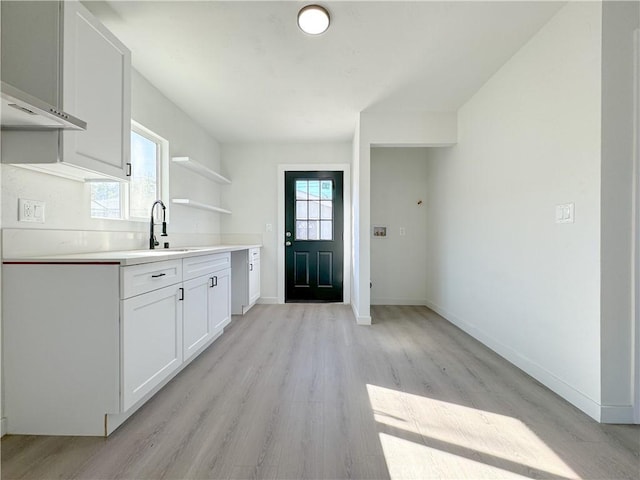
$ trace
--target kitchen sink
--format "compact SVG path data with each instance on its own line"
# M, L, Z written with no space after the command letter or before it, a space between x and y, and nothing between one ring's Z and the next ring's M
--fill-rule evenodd
M177 247L175 248L167 248L169 249L162 248L139 250L135 250L126 252L133 255L144 257L145 256L159 256L176 254L206 250L206 247Z
M167 249L161 248L156 249L140 250L131 251L131 253L142 256L152 256L159 255L157 256L172 254L184 253L194 251L202 250L202 248L171 248Z

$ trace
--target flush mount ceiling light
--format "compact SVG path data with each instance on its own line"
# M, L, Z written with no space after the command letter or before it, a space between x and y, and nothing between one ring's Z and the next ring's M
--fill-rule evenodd
M299 11L297 20L299 28L306 33L312 35L316 35L324 33L328 29L330 22L329 12L323 7L318 5L307 5Z

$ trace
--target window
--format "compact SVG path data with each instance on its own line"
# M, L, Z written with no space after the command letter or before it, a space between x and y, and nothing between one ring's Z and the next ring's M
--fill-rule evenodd
M310 179L308 180L296 180L295 188L296 192L296 206L295 210L296 220L296 240L333 240L333 196L334 188L333 181L329 179L325 180L320 180Z
M111 182L91 182L91 217L97 218L139 220L148 221L151 206L156 199L163 199L168 189L163 175L168 158L168 142L143 126L132 121L131 142L131 177L129 183Z

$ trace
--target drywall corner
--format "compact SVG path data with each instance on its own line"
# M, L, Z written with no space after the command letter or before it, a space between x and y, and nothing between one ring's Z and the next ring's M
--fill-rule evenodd
M601 404L624 408L633 403L634 338L633 287L633 232L634 112L634 33L640 26L640 4L636 2L602 2L602 86L601 182Z
M366 326L370 326L372 323L372 317L369 315L361 316L356 306L353 302L351 305L356 321L358 325Z

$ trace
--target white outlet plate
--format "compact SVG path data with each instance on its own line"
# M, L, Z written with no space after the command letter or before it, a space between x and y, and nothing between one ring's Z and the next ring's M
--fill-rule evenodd
M574 203L556 205L556 213L555 220L557 224L564 223L574 223Z
M27 199L18 199L18 221L25 222L44 223L45 219L45 202Z

